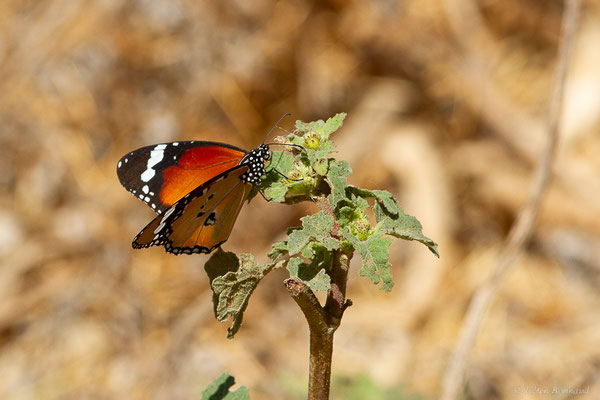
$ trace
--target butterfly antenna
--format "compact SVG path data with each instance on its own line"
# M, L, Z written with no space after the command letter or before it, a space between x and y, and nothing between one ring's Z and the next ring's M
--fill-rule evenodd
M271 170L274 171L281 176L290 181L295 182L304 181L304 179L294 179L290 178L275 168L272 168L272 169L268 171L270 172Z
M268 202L270 202L272 199L267 198L261 190L258 190L258 194L259 192L263 198L264 199Z
M278 125L281 121L281 120L290 115L292 115L288 112L281 117L280 118L277 122L268 132L265 136L262 143L265 144L263 143L267 140L266 139Z
M308 151L303 146L291 143L279 143L273 142L271 143L267 143L268 146L274 145L277 146L287 146L294 147L300 149L305 152Z

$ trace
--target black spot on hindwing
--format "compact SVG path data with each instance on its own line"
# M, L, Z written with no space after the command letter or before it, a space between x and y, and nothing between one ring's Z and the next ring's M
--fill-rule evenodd
M215 212L212 212L206 219L204 223L205 226L210 226L215 224L216 222L217 221Z

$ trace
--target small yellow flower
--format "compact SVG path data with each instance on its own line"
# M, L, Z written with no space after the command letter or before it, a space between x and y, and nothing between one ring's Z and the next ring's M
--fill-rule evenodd
M320 143L320 138L316 132L312 131L303 136L306 148L310 149L315 150L319 147Z

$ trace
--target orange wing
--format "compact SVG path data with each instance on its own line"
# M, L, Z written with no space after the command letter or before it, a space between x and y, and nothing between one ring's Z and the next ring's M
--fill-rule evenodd
M163 245L167 252L175 254L209 253L218 247L227 240L243 204L252 188L251 184L244 183L241 178L250 168L245 164L232 169L217 176L196 188L175 203L162 214L158 216L137 235L133 242L133 248L142 248L157 245Z
M206 146L193 148L184 153L182 157L178 160L178 164L165 169L163 176L164 181L160 193L160 199L162 204L171 205L202 183L236 166L241 160L246 153L239 150L218 145Z
M157 214L161 214L185 195L208 180L238 165L247 153L245 150L224 143L204 141L181 141L148 146L132 151L121 158L117 165L117 174L122 185L137 198L149 205Z

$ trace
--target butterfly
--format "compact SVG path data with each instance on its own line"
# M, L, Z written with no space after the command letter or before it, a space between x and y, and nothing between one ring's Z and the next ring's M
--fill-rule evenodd
M133 248L144 248L163 245L168 253L178 254L211 253L228 239L238 215L253 186L258 184L266 173L265 164L271 157L269 145L263 143L250 152L225 143L206 141L181 141L147 146L133 151L122 157L117 165L117 175L122 185L136 197L150 206L158 215L133 239Z

